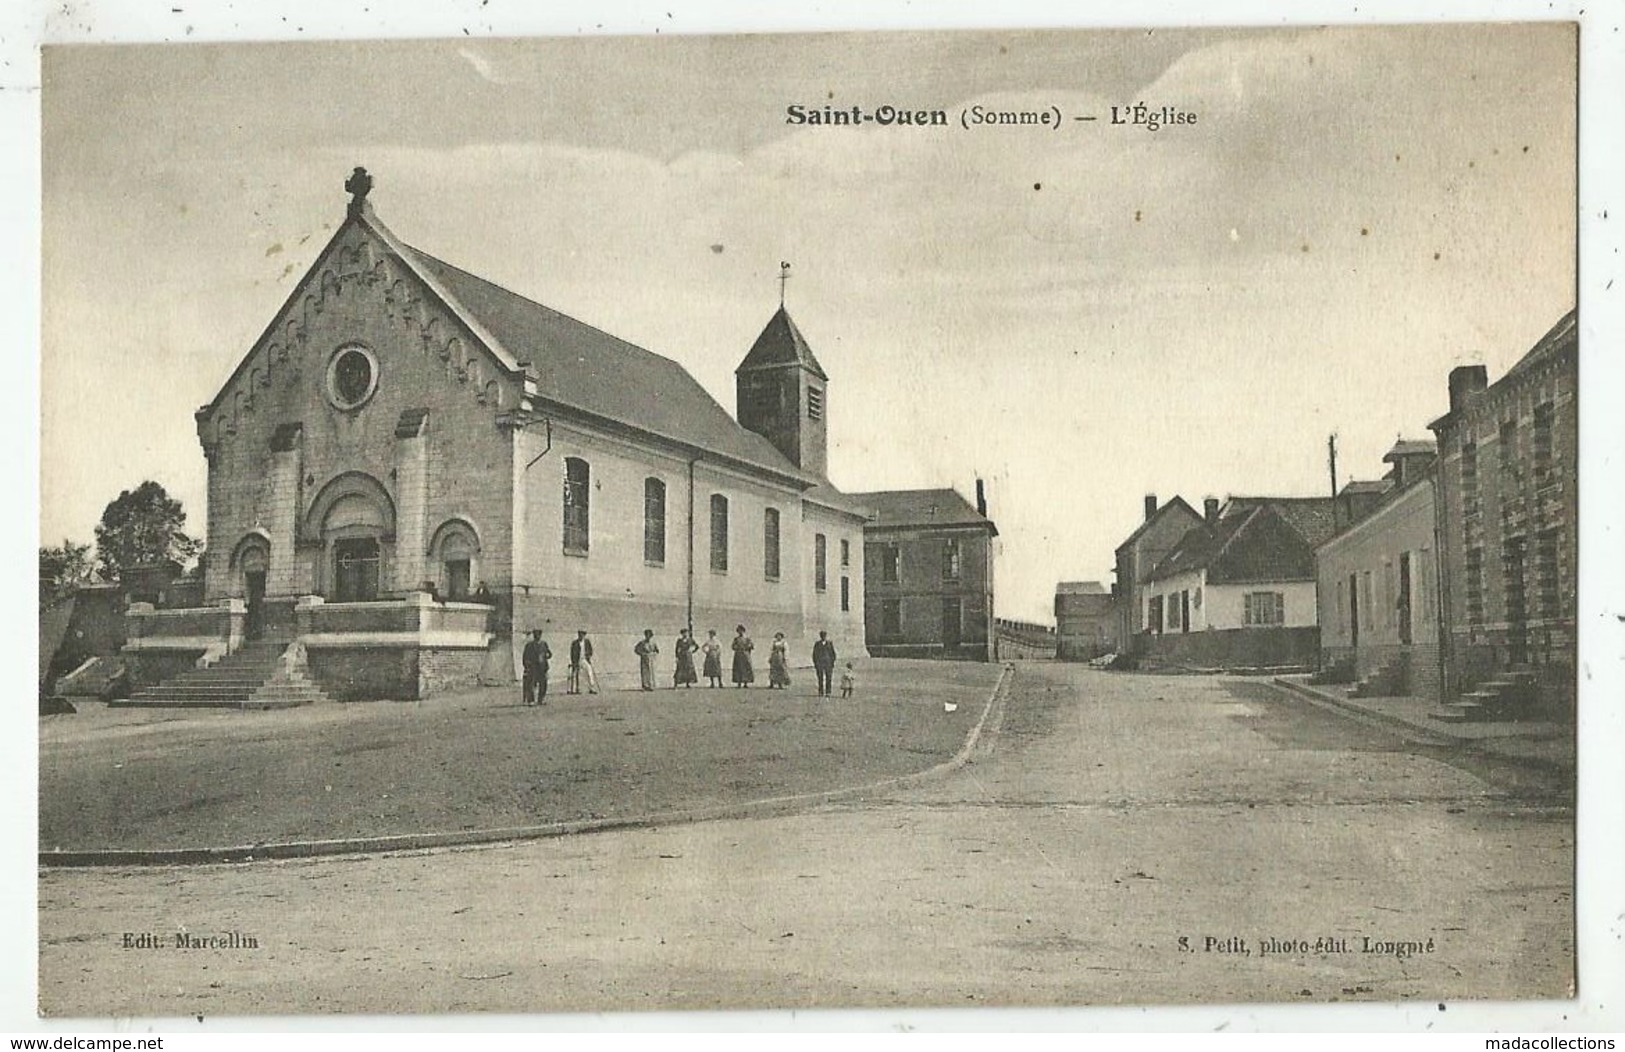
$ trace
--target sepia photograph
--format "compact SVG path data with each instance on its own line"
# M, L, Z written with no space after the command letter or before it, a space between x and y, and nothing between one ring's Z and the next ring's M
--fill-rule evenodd
M47 44L41 54L37 1011L55 1019L1062 1007L1560 1001L1577 997L1577 730L1597 696L1581 673L1580 376L1594 352L1579 306L1580 27L1573 21L1329 26L879 30L268 41Z

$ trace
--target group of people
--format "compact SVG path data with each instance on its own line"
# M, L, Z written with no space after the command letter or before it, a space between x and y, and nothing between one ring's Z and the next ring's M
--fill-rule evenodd
M691 629L683 628L676 641L672 688L691 688L703 675L710 687L722 687L722 646L714 629L703 644L696 640ZM551 651L540 630L533 630L522 652L523 681L523 705L541 705L546 699ZM578 694L584 684L590 694L599 693L592 663L593 647L586 630L580 630L570 649L569 694ZM736 688L746 689L755 681L754 644L743 625L738 625L732 642L732 682ZM812 659L820 697L831 697L837 656L833 643L822 630L812 648ZM641 690L656 690L656 657L662 652L651 629L647 629L633 650L639 658ZM785 634L777 632L769 650L769 689L785 689L791 684ZM841 675L842 698L851 698L856 685L853 664L848 661ZM696 670L695 654L702 654L701 671Z
M550 666L552 655L550 647L542 638L542 630L533 630L522 652L522 703L526 706L542 705L547 695ZM592 663L593 646L586 630L579 630L576 639L571 642L568 684L568 694L579 694L584 685L592 695L599 692Z

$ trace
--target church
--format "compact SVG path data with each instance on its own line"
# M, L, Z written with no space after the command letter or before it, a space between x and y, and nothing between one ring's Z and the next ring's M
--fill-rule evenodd
M651 628L662 648L659 667L668 685L678 629L692 626L701 642L713 628L726 649L737 625L747 626L762 679L773 633L784 632L794 664L805 664L819 631L829 632L842 659L864 655L862 536L869 510L827 480L829 378L782 304L736 369L737 419L716 402L683 367L404 244L378 219L368 198L373 180L356 168L344 222L213 400L196 412L197 433L209 468L202 608L131 607L126 656L147 685L256 651L269 677L313 687L332 699L408 698L514 679L519 645L532 629L543 630L560 681L576 631L589 631L598 675L610 688L632 682L638 664L632 647ZM165 700L162 686L142 692L153 703Z

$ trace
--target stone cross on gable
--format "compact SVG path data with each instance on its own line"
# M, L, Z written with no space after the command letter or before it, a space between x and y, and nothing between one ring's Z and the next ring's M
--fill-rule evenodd
M353 196L349 206L352 211L359 209L373 186L373 179L364 167L357 166L344 183L344 189Z

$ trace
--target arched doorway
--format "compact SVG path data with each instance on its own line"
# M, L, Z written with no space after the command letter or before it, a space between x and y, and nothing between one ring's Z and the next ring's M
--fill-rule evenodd
M265 612L264 608L269 560L269 546L263 535L252 534L239 543L233 559L246 605L244 632L247 639L256 640L264 636Z
M466 601L472 596L475 583L479 580L478 571L480 544L473 526L464 519L456 518L447 521L437 528L429 546L430 573L436 584L441 598L452 601Z
M374 502L362 495L348 495L335 502L323 524L323 539L328 561L331 585L328 597L333 602L363 602L377 599L380 593L383 556L382 540L386 525L381 511Z
M361 472L349 472L331 479L316 496L306 517L305 537L309 543L320 546L321 593L331 602L365 602L377 599L387 590L389 562L395 528L394 505L386 490L377 480Z

